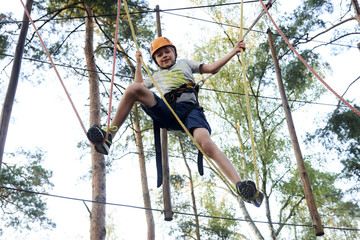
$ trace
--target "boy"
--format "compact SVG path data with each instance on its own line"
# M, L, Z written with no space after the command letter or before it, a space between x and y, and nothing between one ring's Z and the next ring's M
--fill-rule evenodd
M178 116L207 155L215 161L224 174L236 187L238 193L245 201L253 204L257 207L260 207L264 196L260 191L258 197L253 199L257 191L255 183L250 180L242 181L239 175L230 161L211 139L210 135L211 129L202 110L198 105L197 93L186 86L190 83L195 83L193 73L209 73L214 74L242 49L245 50L245 44L242 40L236 44L232 51L231 51L223 57L211 64L205 64L185 59L177 60L177 51L175 46L166 37L159 37L151 43L150 50L152 58L160 69L152 75L161 91L170 102ZM117 131L126 119L132 108L133 104L137 101L141 103L143 109L153 120L158 122L162 128L166 128L172 130L183 130L162 99L148 89L154 86L151 78L143 80L141 69L142 65L140 57L142 56L141 51L136 51L136 62L137 60L134 82L129 85L123 95L111 124L108 139L104 142L106 131L102 130L99 126L95 125L90 128L87 134L90 141L95 144L95 148L97 152L107 155L113 138ZM176 90L181 86L186 90L180 93Z

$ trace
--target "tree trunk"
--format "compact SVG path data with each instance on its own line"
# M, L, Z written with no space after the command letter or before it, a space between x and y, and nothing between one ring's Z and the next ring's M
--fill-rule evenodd
M238 202L240 207L240 209L244 217L244 219L248 221L248 226L249 224L250 228L253 232L253 238L255 239L264 240L264 239L261 233L254 222L252 222L252 219L250 215L245 206L245 204L243 200L239 197L237 197Z
M139 164L141 176L141 179L143 195L144 207L147 209L151 209L151 201L148 184L147 179L147 174L145 160L143 145L140 126L138 110L138 106L135 104L133 109L134 115L134 124L135 134L139 156ZM150 240L154 240L155 238L155 226L153 214L151 210L146 210L145 215L146 213L147 229L148 227L147 235L147 239Z
M90 100L90 125L95 124L100 124L100 103L99 80L96 68L93 45L93 38L94 34L93 23L93 19L87 16L93 16L93 11L90 5L85 0L84 5L86 9L86 21L85 52L87 68L89 76ZM95 151L93 146L91 151L92 161L92 200L98 202L106 202L106 165L104 156ZM105 239L106 234L105 223L105 204L99 203L93 203L90 218L90 239L95 240L100 240Z
M8 87L4 103L1 114L0 123L0 175L1 173L2 161L4 152L9 122L11 116L12 108L16 93L20 71L23 52L27 33L29 25L29 19L25 11L23 17L23 22L15 52L14 60L12 70ZM27 0L26 7L30 15L32 7L33 0Z
M133 122L135 133L135 137L137 144L137 148L139 156L139 166L140 170L142 187L144 206L145 208L150 209L152 208L151 204L151 200L149 190L147 179L147 175L144 150L142 138L140 124L140 120L138 110L139 112L138 106L135 104L133 108ZM152 210L146 210L145 214L146 216L147 226L148 230L147 235L147 240L151 240L155 239L155 226L153 214ZM135 67L126 55L124 50L120 44L117 44L117 48L123 55L124 59L130 67L133 75L135 74Z
M359 4L357 0L351 0L351 3L354 9L356 17L355 15L355 17L357 20L360 27L360 9Z
M201 239L200 231L200 227L198 214L196 200L194 188L192 175L190 167L187 162L185 154L182 143L180 138L178 138L180 145L182 155L187 169L189 175L189 179L191 194L192 206L194 214L194 217L196 229L195 228L196 235L196 239L199 240Z

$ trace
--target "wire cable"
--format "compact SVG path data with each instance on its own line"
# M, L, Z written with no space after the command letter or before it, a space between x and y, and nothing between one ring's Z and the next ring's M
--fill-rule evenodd
M58 198L65 200L78 201L91 203L102 204L112 206L120 207L124 207L149 211L153 211L162 213L165 211L161 209L143 207L126 204L115 203L99 201L91 200L82 198L78 198L52 194L39 192L28 190L17 188L2 186L0 186L0 193L3 193L4 189L9 191L20 192L31 194L40 195L49 197ZM300 224L293 224L289 223L275 222L255 220L236 218L225 217L200 214L189 213L178 211L173 211L174 215L175 214L186 216L197 216L203 218L221 219L222 220L234 221L249 222L263 224L272 224L288 226L314 228L314 225ZM346 231L360 231L360 229L356 228L334 227L324 226L324 228L335 230Z
M184 10L198 8L203 8L220 6L232 4L240 4L238 3L227 3L229 4L224 4L210 5L195 7L182 8L170 9L164 9L159 11L167 14L185 18L192 19L199 21L225 26L237 28L241 28L238 26L224 23L220 23L210 20L203 19L190 16L181 15L181 14L172 13L172 12L180 10ZM82 19L90 17L110 17L116 15L114 14L108 14L106 15L95 15L91 16L71 17L62 18L46 19L40 19L34 20L35 23L39 21L59 21L77 19ZM342 44L331 42L326 42L312 39L311 41L321 43L327 45L333 45L343 47L354 48L358 48L357 44L356 46L346 44ZM153 10L149 8L145 11L140 11L132 12L128 13L131 15L135 14L152 13L156 12L156 10ZM1 21L0 24L17 23L22 23L22 21ZM264 34L268 34L267 33L262 31L256 30L251 30L251 31L260 33ZM259 2L259 0L254 0L256 1L249 1L243 3L246 3ZM294 38L298 41L302 39L300 38ZM125 13L126 14L122 13L124 14L119 14L122 16L127 14ZM250 29L245 27L244 27L244 29Z

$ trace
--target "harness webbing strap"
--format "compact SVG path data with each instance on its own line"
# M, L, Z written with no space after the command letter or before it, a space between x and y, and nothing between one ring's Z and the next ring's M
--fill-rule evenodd
M161 146L160 127L158 121L153 121L154 135L155 151L156 155L157 177L157 187L161 186L163 181L162 164L162 155ZM188 87L193 86L191 82L188 84L184 84L179 88L172 91L165 95L167 100L173 109L176 109L176 100L180 97L182 93L187 92L194 92L197 98L199 89L198 86L192 87ZM203 163L203 154L199 149L197 159L198 171L201 176L204 174ZM194 109L204 110L200 106L198 101L190 106L184 115L184 120L185 122L189 115Z
M203 155L201 151L198 151L197 166L198 164L198 171L201 176L204 174L203 163Z
M154 136L154 140L156 157L157 176L157 187L159 187L161 186L163 181L162 164L162 157L161 144L160 127L157 121L153 121Z
M160 126L159 128L158 122L155 121L153 122L154 134L155 151L156 157L157 177L157 187L161 186L163 182L162 157L161 143ZM203 155L201 151L199 149L198 153L197 160L198 171L201 176L204 174L203 163ZM195 109L194 107L192 110Z

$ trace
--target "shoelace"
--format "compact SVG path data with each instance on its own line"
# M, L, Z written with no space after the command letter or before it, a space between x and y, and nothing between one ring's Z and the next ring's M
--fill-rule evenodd
M109 132L110 134L118 131L118 127L116 126L110 126L109 128ZM101 129L104 130L106 133L107 131L107 127L105 126Z

